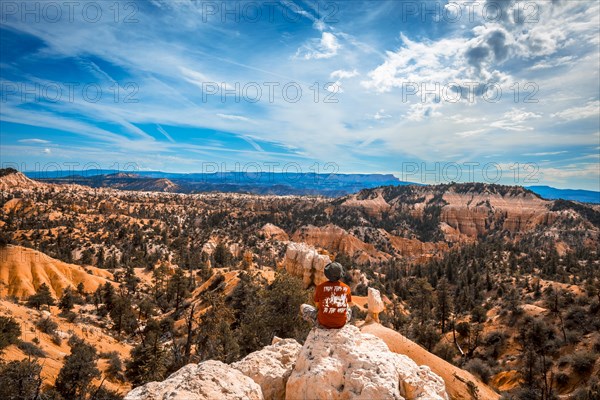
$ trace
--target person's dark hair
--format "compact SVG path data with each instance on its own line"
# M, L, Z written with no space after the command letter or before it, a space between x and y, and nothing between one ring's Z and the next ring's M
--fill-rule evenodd
M338 281L344 276L344 270L343 266L339 263L335 262L331 262L325 266L324 273L326 277L328 280L333 282Z

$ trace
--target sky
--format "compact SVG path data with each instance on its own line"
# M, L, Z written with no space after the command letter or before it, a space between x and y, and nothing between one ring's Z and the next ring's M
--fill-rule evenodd
M468 181L600 190L600 4L596 1L330 1L200 1L184 0L106 1L5 1L0 2L0 165L26 171L107 168L129 171L210 172L228 170L248 172L392 173L402 180L423 183Z

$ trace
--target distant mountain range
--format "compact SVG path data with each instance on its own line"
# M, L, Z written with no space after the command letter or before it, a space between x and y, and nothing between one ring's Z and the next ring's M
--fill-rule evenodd
M271 173L267 172L259 173L226 172L218 173L169 173L157 171L141 171L133 173L128 173L110 170L89 170L87 171L74 171L24 172L29 178L52 183L71 183L95 187L110 187L119 189L187 193L214 192L227 192L261 194L288 195L321 195L331 197L337 197L357 192L362 189L394 185L406 185L414 183L401 181L391 174L327 174L305 173Z
M125 190L150 191L185 193L220 192L285 195L321 195L331 197L344 196L361 190L383 186L422 185L418 183L402 181L391 174L327 174L305 173L271 173L267 172L257 173L229 172L207 173L172 173L157 171L135 171L134 173L111 170L96 169L83 171L58 171L24 172L29 178L52 183L71 183L94 187L108 187ZM586 190L560 189L547 186L529 186L525 188L546 199L559 199L600 204L600 192Z
M529 186L528 189L546 199L554 200L555 199L559 199L576 201L590 203L600 203L600 192L595 191L572 189L559 189L548 186Z

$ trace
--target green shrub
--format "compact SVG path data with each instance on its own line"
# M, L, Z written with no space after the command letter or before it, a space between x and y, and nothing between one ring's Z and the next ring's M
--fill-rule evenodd
M51 340L55 345L60 346L61 346L62 342L62 338L56 333L55 333L51 336Z
M456 331L459 335L463 337L467 337L469 335L470 331L470 326L468 322L461 322L456 325Z
M19 341L17 345L19 349L23 351L26 355L37 358L41 358L46 357L46 353L38 346L35 344L30 342L20 341Z
M574 371L580 374L584 374L590 372L595 364L596 358L596 354L591 354L584 352L579 352L572 355L572 367Z
M19 324L12 318L5 317L1 316L0 319L0 352L5 348L12 344L16 344L21 336L21 328Z
M444 342L439 342L434 348L433 352L439 357L451 363L453 362L453 358L455 357L457 353L455 349L454 345Z
M51 335L55 333L57 328L58 328L58 324L49 317L45 318L43 318L37 321L35 325L40 331Z
M42 367L34 360L26 360L5 362L0 363L0 398L8 400L19 399L31 399L42 398L41 396L37 396L39 388L42 384L40 375Z
M478 358L474 358L466 363L465 369L479 377L481 381L487 384L489 380L492 375L492 371L490 367L482 360Z

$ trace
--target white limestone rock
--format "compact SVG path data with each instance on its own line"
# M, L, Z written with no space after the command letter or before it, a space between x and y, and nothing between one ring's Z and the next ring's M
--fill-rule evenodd
M312 284L317 285L328 280L324 274L324 267L331 262L329 256L325 255L319 254L315 248L304 243L290 242L288 245L285 256L283 261L283 265L289 273L295 276L302 277L305 289Z
M210 360L197 364L189 364L169 376L164 382L151 382L134 389L126 395L124 400L212 400L216 399L231 400L263 400L262 390L259 385L236 369L219 361Z
M368 308L369 312L375 313L379 313L385 310L385 306L380 294L379 290L372 288L368 288Z
M347 324L344 328L337 330L312 329L300 353L286 386L286 398L291 400L316 399L346 400L363 399L389 399L400 400L405 399L448 400L444 381L425 366L418 366L408 357L391 352L382 340L372 335L361 333L357 327Z
M385 305L378 290L373 288L368 288L368 315L367 322L372 321L379 322L379 313L385 310Z
M263 349L250 354L240 361L232 364L232 367L238 369L245 375L251 378L261 386L265 400L285 400L285 396L286 382L292 371L299 352L303 346L293 339L282 339L275 337L272 345L264 347Z

